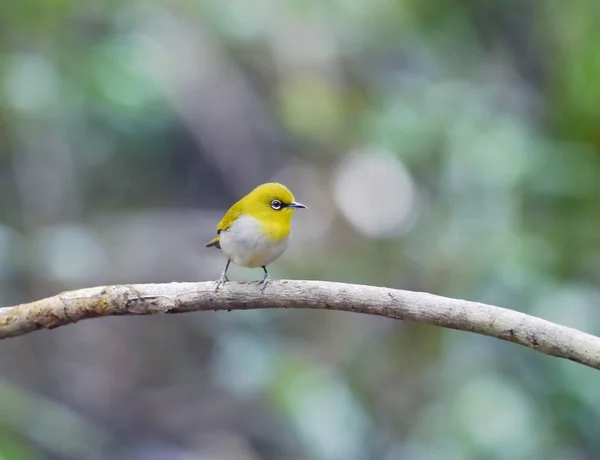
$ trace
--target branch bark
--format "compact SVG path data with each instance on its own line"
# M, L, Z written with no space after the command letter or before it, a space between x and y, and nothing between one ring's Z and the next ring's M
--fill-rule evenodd
M213 282L125 285L96 287L67 292L31 303L0 309L0 339L20 336L41 329L51 329L94 317L128 315L143 315L216 310L241 310L265 308L305 308L354 312L416 322L486 335L525 346L545 354L571 360L596 369L600 369L600 338L586 333L512 310L479 303L437 296L432 294L368 286L316 281L281 281L271 281L263 294L255 284L228 283L215 292Z

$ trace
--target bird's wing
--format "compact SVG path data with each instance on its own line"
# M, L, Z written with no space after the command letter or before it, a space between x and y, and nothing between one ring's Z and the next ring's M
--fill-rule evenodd
M220 233L227 230L239 217L241 214L240 208L237 203L232 206L217 225L216 229L217 231L217 236L207 243L206 243L205 247L216 247L220 250Z

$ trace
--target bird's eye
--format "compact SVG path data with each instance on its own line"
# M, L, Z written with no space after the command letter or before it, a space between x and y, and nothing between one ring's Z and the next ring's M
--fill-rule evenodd
M277 200L273 200L272 202L271 200L271 207L275 210L279 210L282 208L282 204L281 201Z

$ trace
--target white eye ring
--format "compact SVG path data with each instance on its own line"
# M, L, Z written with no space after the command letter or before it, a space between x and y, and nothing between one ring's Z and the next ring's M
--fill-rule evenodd
M271 200L271 207L275 210L279 210L282 208L282 204L281 201L277 200L273 200L272 202Z

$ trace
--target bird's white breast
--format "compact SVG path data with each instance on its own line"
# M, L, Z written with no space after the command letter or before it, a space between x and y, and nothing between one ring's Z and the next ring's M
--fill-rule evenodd
M259 222L254 218L247 215L243 215L238 218L228 229L220 233L220 245L223 252L235 264L246 267L259 267L268 265L278 258L287 248L289 237L277 242L271 241L262 230Z

